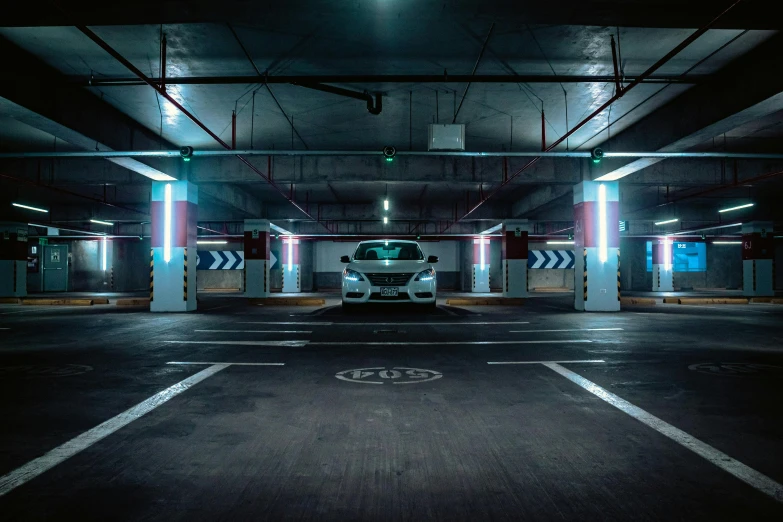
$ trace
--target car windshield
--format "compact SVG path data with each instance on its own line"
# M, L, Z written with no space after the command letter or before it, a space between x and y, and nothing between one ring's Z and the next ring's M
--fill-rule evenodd
M354 256L354 260L423 260L424 256L417 244L392 241L385 241L383 242L363 243L358 246Z

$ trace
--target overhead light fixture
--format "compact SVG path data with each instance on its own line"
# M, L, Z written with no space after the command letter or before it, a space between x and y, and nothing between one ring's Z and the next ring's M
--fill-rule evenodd
M94 219L90 219L90 222L107 226L112 226L115 224L110 222Z
M480 236L480 244L479 242L480 250L480 269L483 271L485 268L485 253L484 246L485 236L481 235L483 236Z
M104 235L102 244L103 248L102 253L102 270L105 272L107 269L107 239Z
M164 209L164 260L167 264L171 259L171 244L172 236L171 238L172 214L172 188L171 184L165 184Z
M288 272L292 271L293 263L293 247L294 239L293 237L289 237L288 242Z
M604 151L600 148L594 148L591 152L591 159L594 164L596 164L600 163L604 156Z
M388 224L388 217L383 217L383 224Z
M742 241L713 241L712 244L719 245L738 245L742 244Z
M663 257L664 255L664 270L671 270L672 260L672 243L674 242L667 237L665 237L663 242L664 248L663 247L664 252Z
M754 203L750 203L746 204L729 208L720 210L717 212L722 213L723 213L737 210L754 206Z
M680 220L675 218L676 219L671 219L653 223L657 226L664 225L677 222Z
M607 213L607 202L606 187L603 183L599 185L598 195L599 203L599 258L602 263L606 263L608 259Z
M563 240L556 240L554 241L547 241L547 244L556 245L573 245L575 241L569 240L571 241Z
M216 245L217 244L227 244L227 240L197 240L197 244L204 244L208 245L212 244Z
M697 229L686 230L673 233L673 235L685 235L711 230L727 228L738 226L742 226L742 223L734 223L732 224L722 225L718 225L714 226L701 228Z
M387 211L389 210L389 201L390 200L386 199L384 201L384 210Z
M11 204L13 205L13 206L21 208L39 212L44 213L50 212L46 209L44 209L27 205L16 203L15 202Z

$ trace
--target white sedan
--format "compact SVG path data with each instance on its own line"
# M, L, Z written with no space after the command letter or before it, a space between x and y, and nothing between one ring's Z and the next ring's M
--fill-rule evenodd
M433 264L438 262L437 256L429 256L426 260L421 249L416 241L392 240L375 240L360 242L352 256L342 256L340 261L347 264L342 275L342 304L344 309L348 309L353 305L365 303L412 303L425 305L432 308L436 307L436 273Z

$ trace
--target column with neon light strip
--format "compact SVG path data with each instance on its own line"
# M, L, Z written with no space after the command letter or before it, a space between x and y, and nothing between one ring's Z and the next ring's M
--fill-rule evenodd
M490 238L486 236L480 236L473 239L473 262L472 281L471 292L486 293L490 291L489 270L490 272Z
M244 269L244 291L246 297L257 298L265 298L269 296L270 288L270 271L272 263L270 261L270 221L260 219L250 219L244 221L244 254L245 258Z
M300 273L299 239L294 237L287 236L282 238L283 247L282 250L282 263L283 278L282 291L285 293L297 293L301 292Z
M742 249L743 271L743 295L750 297L775 296L774 283L774 244L773 223L756 221L742 224Z
M620 311L619 276L619 183L612 182L583 181L574 187L575 290L575 309L581 311Z
M528 246L529 222L525 220L503 222L502 231L502 278L503 297L528 297L527 281L528 259Z
M176 312L193 311L197 309L196 291L198 196L198 187L190 182L184 181L161 182L153 181L151 195L152 258L150 268L150 312Z
M652 291L659 292L671 292L674 290L673 285L673 255L672 251L673 241L669 238L665 238L660 240L652 245L652 266L653 270L652 275Z

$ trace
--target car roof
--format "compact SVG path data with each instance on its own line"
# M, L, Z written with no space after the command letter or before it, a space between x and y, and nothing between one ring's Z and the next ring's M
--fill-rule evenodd
M376 240L370 240L362 241L358 244L375 243L384 243L382 242L392 241L396 243L398 243L419 244L415 241L407 240L399 240L395 239L391 240L387 239L378 239Z

